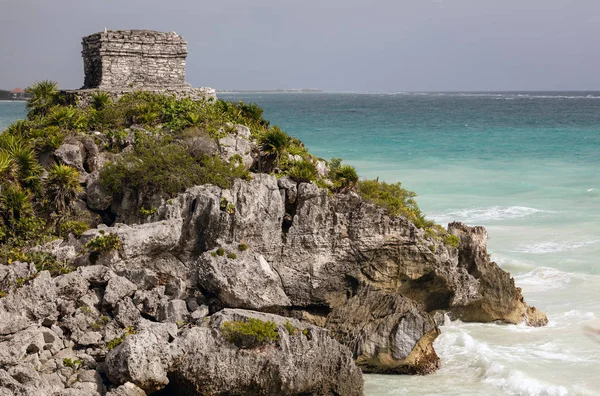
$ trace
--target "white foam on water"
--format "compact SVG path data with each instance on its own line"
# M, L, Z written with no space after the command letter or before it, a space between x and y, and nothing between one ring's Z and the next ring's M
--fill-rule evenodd
M540 396L545 395L572 395L574 390L561 385L550 383L534 377L520 370L506 365L521 359L520 355L523 355L523 360L531 357L531 351L518 346L508 347L490 347L487 343L477 340L470 335L460 322L452 322L442 328L442 333L435 342L435 347L443 361L443 367L457 373L453 375L475 375L479 381L493 386L508 394ZM535 357L550 359L565 359L565 354L542 351ZM583 393L588 391L582 388Z
M572 241L550 242L539 242L520 245L514 250L515 252L533 254L548 254L579 249L585 247L591 246L600 243L600 240L582 240L578 241Z
M443 223L451 221L461 221L469 223L487 221L493 221L515 219L526 217L538 213L553 213L551 212L529 207L519 206L510 206L508 207L496 206L484 208L473 208L447 211L441 214L435 214L429 217L437 222Z
M573 274L557 270L553 268L545 267L538 267L526 273L514 277L518 286L526 288L528 292L536 292L548 290L561 289L568 287L574 277L581 277L577 274Z

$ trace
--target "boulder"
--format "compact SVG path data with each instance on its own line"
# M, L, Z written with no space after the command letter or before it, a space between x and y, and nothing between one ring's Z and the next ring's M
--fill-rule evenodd
M76 169L80 172L84 173L85 171L83 164L84 152L83 154L84 149L82 144L81 146L78 141L71 143L63 143L59 148L54 151L54 156L61 162Z
M99 182L99 171L94 171L87 176L86 180L86 184L87 204L91 209L99 211L103 211L108 209L112 205L113 196L110 192L104 189Z
M290 301L283 289L280 278L263 256L259 254L246 251L236 253L237 258L222 257L206 252L200 258L197 264L199 277L198 282L201 288L210 293L216 294L223 305L230 307L253 309L257 310L278 307L285 307L290 305Z
M143 390L150 393L164 388L169 382L167 375L174 358L170 350L170 346L167 338L158 336L155 332L145 330L129 336L118 346L106 355L106 374L113 384L123 384L127 382L131 382Z
M254 161L252 154L255 149L255 145L250 140L250 131L248 127L241 125L235 125L234 127L235 131L229 134L229 135L218 140L220 156L222 160L231 161L235 156L246 169L250 169L253 165Z
M58 316L56 297L56 289L48 271L42 271L31 283L22 287L0 299L0 335L12 334L35 324L40 324L45 320L50 320L55 321Z
M478 294L468 302L454 305L451 311L454 316L464 321L471 322L490 322L500 320L510 323L525 323L532 326L545 326L548 322L546 315L532 307L526 306L520 288L515 287L514 280L509 273L503 270L495 263L490 261L487 251L487 231L482 227L470 227L459 222L449 223L448 231L460 238L460 244L458 248L459 266L465 270L479 282Z
M182 352L179 362L172 370L171 376L173 380L168 389L173 394L193 394L198 395L221 394L249 395L253 394L272 395L293 395L304 394L327 395L363 395L363 381L361 372L354 364L350 351L331 338L326 330L292 319L284 318L276 315L233 309L226 309L212 316L209 327L194 327L185 332L177 342L177 346ZM276 322L279 338L277 342L253 349L241 349L225 340L221 334L221 325L227 321L242 321L250 318ZM286 329L286 322L290 330Z
M349 299L344 306L334 309L327 318L326 326L337 340L350 348L354 355L357 364L363 372L405 374L425 374L433 372L440 367L440 361L433 347L433 343L440 332L430 315L418 309L413 301L398 294L375 290L365 287L355 296Z

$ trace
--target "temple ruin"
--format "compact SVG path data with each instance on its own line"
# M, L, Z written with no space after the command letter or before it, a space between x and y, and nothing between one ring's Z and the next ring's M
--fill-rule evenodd
M82 37L82 54L85 74L83 87L79 90L66 92L76 95L78 104L86 106L93 92L101 91L108 92L115 100L129 92L138 91L172 94L179 98L186 97L197 99L216 96L213 88L193 88L185 81L185 74L187 51L187 42L175 32L168 33L146 30L127 30L125 31L107 31Z

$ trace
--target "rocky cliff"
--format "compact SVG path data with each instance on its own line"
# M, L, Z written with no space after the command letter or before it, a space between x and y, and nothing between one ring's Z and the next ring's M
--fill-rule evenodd
M66 142L52 154L55 160L80 170L87 190L72 205L98 226L77 237L70 235L31 250L50 254L74 271L51 278L49 272L19 260L0 266L0 285L8 294L0 299L0 389L3 395L135 395L154 394L226 395L281 394L362 395L362 372L424 374L434 371L441 365L433 347L444 314L465 321L520 323L538 326L548 322L544 314L527 305L510 275L491 261L486 249L486 229L452 222L447 231L459 239L454 247L400 216L391 216L386 210L360 197L351 187L334 194L312 183L256 172L247 180L236 179L228 189L206 184L190 188L173 198L149 197L156 209L140 215L140 197L130 192L117 197L107 193L98 181L98 171L116 155L98 148L91 138L76 137ZM262 154L245 126L237 126L234 132L216 142L214 149L225 161L234 157L254 172ZM239 345L225 333L224 323L272 323L274 333L258 346ZM113 235L116 243L107 247L98 243Z

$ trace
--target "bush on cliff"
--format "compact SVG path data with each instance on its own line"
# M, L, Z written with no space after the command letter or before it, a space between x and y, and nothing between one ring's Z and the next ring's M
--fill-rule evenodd
M36 116L44 115L51 107L57 104L58 100L58 96L57 83L49 80L43 80L35 83L31 86L25 89L25 92L33 96L27 101L26 107L29 111L28 117L32 118Z
M425 219L424 215L419 208L415 199L416 195L414 192L407 190L402 187L400 182L390 184L376 180L364 180L358 182L358 192L363 198L376 204L386 209L390 215L397 216L403 216L420 228L426 228L434 226L434 222Z
M45 186L48 197L58 213L64 212L67 208L70 202L76 198L77 194L83 191L83 190L79 182L79 172L75 169L69 166L60 164L54 164L48 171L48 176L45 182Z
M277 331L277 325L271 321L263 321L249 317L247 321L224 322L220 329L225 339L235 345L239 348L248 349L254 348L273 343L279 341L279 335Z
M100 181L103 186L119 196L127 189L132 189L146 196L161 194L171 197L192 186L210 183L223 188L228 188L234 178L247 177L247 170L237 162L227 163L216 156L203 156L198 160L191 155L180 143L169 138L140 137L135 145L134 150L125 154L117 161L106 165L100 173Z

